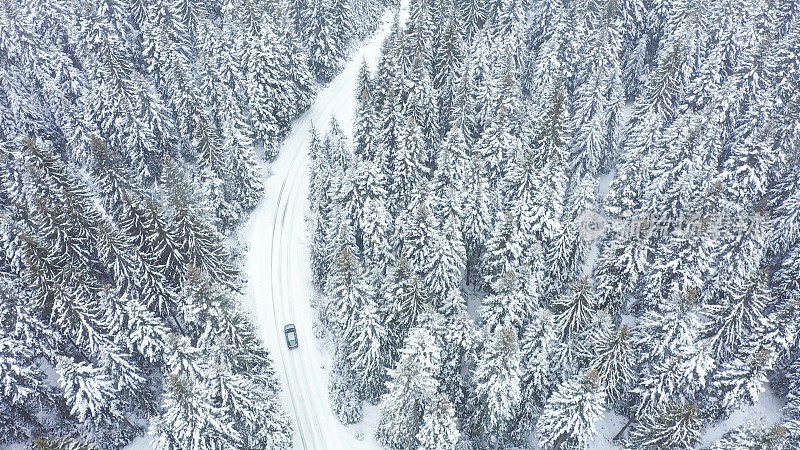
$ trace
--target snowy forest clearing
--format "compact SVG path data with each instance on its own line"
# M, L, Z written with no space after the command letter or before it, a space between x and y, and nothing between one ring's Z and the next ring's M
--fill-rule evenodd
M253 312L263 338L277 365L276 371L283 388L283 404L295 420L295 448L355 448L374 447L356 439L358 425L348 428L341 424L333 414L327 394L330 355L321 353L312 329L313 313L309 303L312 291L310 279L305 218L308 207L308 181L307 156L309 135L312 125L324 134L332 116L341 123L345 133L350 134L355 107L355 92L358 70L363 60L374 66L380 53L380 44L389 31L394 10L386 11L381 29L353 55L344 69L316 98L310 109L294 122L291 132L280 148L278 158L270 165L271 175L266 182L266 196L254 212L244 231L243 241L250 243L245 270L249 280L245 306ZM300 347L290 351L285 345L283 326L288 323L296 323ZM372 432L364 432L368 442L372 441Z

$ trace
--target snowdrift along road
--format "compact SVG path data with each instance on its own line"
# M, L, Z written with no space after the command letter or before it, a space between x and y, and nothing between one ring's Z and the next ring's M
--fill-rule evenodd
M394 11L386 11L380 28L351 58L342 72L319 93L310 109L296 120L289 135L281 145L277 159L271 165L272 174L266 181L266 194L247 224L243 237L249 246L245 268L248 278L245 306L252 311L263 338L275 361L277 374L282 384L283 405L292 417L295 425L295 448L309 449L372 448L374 442L369 435L364 442L355 438L356 432L342 425L333 413L328 396L328 370L322 368L330 357L322 354L312 330L313 311L310 306L312 291L308 247L309 240L305 219L308 208L308 144L312 123L322 135L326 132L331 116L336 117L346 135L352 136L352 122L355 112L355 93L359 69L364 59L374 69L380 54L380 45L389 32ZM293 322L297 328L299 347L290 351L286 346L283 326Z

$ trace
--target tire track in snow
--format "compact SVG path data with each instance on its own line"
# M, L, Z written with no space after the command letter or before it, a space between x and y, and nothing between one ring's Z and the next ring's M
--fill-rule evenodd
M275 271L275 255L274 252L270 255L270 276L273 282L270 285L271 302L273 310L274 330L277 332L283 329L278 322L278 312L276 306L276 302L275 287L276 287L274 271ZM296 411L293 411L295 417L296 431L300 438L304 449L308 447L305 438L306 433L303 432L303 427L298 419ZM278 214L276 214L273 221L272 231L271 235L272 249L275 249ZM280 208L286 184L288 178L284 178L278 196L277 203ZM298 403L294 394L291 383L286 383L288 392L293 406ZM280 333L276 333L276 342L280 343L286 338ZM282 360L286 360L285 352L288 350L280 346L280 351ZM285 377L289 380L289 375L286 365L281 365Z
M294 154L287 176L284 180L284 184L289 179L293 180L291 186L284 198L284 203L279 206L284 210L281 215L280 242L284 243L293 242L299 242L291 235L295 232L294 221L288 229L289 238L284 238L284 231L287 231L286 223L287 213L291 207L291 214L289 215L292 219L296 218L295 210L298 203L294 199L298 184L303 178L298 175L298 171L302 171L303 165L297 165L298 157L305 163L308 148L304 146ZM296 284L287 282L284 269L298 268L289 261L290 252L282 245L277 248L280 264L278 268L278 282L284 299L288 299L288 317L285 322L294 322L294 299L289 291L289 286L296 286ZM314 448L325 447L319 445L315 440L324 434L320 428L319 420L310 420L315 432L313 435L314 439ZM305 385L310 388L314 386L308 379L308 370L302 370L301 374ZM306 412L314 410L307 397L301 391L301 398L308 408L303 408ZM305 345L313 345L315 341L311 340ZM294 372L293 377L297 378L298 374Z

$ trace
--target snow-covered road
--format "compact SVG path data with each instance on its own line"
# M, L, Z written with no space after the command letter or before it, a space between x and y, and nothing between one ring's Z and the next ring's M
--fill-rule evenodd
M295 427L295 449L374 448L370 435L363 441L356 439L356 431L341 424L332 411L327 393L328 379L327 362L331 357L322 353L312 330L313 311L310 306L312 292L308 248L309 241L305 219L308 209L308 169L307 158L309 134L312 123L322 135L327 131L331 115L335 116L346 134L350 137L355 109L355 92L360 65L364 59L374 69L380 54L380 44L389 32L394 11L387 11L380 28L351 58L342 72L319 93L310 109L293 123L292 129L279 150L279 156L271 165L271 175L266 182L266 194L247 224L242 237L249 246L245 268L249 280L245 304L253 313L263 338L275 361L277 374L281 382L284 408L291 414ZM289 323L295 323L298 332L299 348L288 350L282 328Z

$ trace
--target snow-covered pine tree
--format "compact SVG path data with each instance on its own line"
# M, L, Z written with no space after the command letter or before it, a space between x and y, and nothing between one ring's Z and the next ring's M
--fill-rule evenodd
M424 327L416 327L411 330L404 346L400 351L400 357L395 367L389 370L389 379L386 385L387 391L381 401L381 415L376 434L377 441L389 449L400 449L415 448L420 444L417 437L424 425L425 406L435 401L439 384L435 376L439 371L441 352L429 330Z
M523 239L518 220L512 212L506 212L495 221L496 225L491 237L486 243L483 263L484 285L492 289L506 273L513 271L520 265Z
M758 401L759 395L767 389L767 375L774 366L776 353L772 343L765 345L757 343L749 343L746 347L736 352L732 357L722 364L718 371L714 375L712 382L713 386L719 393L721 401L718 406L722 411L729 412L734 410L744 404L752 404Z
M122 420L116 399L118 392L111 377L100 368L86 362L79 362L65 356L58 356L56 370L59 376L59 382L64 392L64 396L71 411L79 420L100 425L104 420Z
M464 28L464 32L465 40L471 41L476 34L483 25L486 17L486 7L485 3L479 0L462 0L456 3L460 17L460 22Z
M567 200L562 222L562 228L557 233L552 244L545 252L545 260L550 268L549 272L555 285L551 287L551 291L557 290L559 284L577 277L582 269L593 240L606 231L605 226L605 221L595 209L595 199L597 191L597 182L591 177L585 177L571 193Z
M511 323L504 323L492 330L488 330L482 354L479 357L474 370L473 379L474 384L473 412L469 415L470 427L486 446L502 447L507 444L508 434L512 426L512 421L522 400L521 381L521 364L517 329Z
M448 131L439 151L436 161L436 169L433 173L432 189L435 194L440 196L444 195L445 190L449 188L460 194L466 190L466 183L471 162L469 158L470 149L465 140L462 130L455 126Z
M195 450L218 446L236 448L240 446L240 436L229 424L222 420L220 408L216 407L208 396L208 388L197 376L170 374L167 381L163 403L164 413L159 418L153 429L157 435L156 446L161 449L170 449L187 448Z
M413 266L402 256L398 261L387 287L386 304L388 309L391 332L391 337L395 344L392 348L399 349L407 333L417 322L418 317L423 310L429 307L427 288Z
M422 424L417 435L417 439L419 443L420 449L431 450L454 450L460 439L460 432L458 429L455 412L452 404L444 394L436 394L435 398L426 405Z
M592 369L587 372L578 374L562 383L547 401L536 425L536 434L542 447L586 449L596 431L595 426L605 411L606 396L601 384L596 370Z
M456 80L457 88L453 102L452 109L450 112L442 111L440 113L442 117L442 125L441 129L446 130L448 125L459 129L467 142L471 144L474 139L476 125L474 116L475 108L472 90L473 88L470 76L471 73L470 62L466 57ZM444 123L445 118L449 118L450 123Z
M364 60L359 70L357 92L356 91L357 103L357 107L356 116L354 122L354 153L363 159L371 161L375 159L380 143L379 130L378 126L379 118L378 112L375 108L375 97L374 86L369 69L365 60Z
M697 405L668 403L651 413L640 418L639 422L631 431L629 442L635 448L664 448L687 449L693 448L699 443L702 426L702 421L698 414Z
M350 11L347 2L340 0L311 0L307 23L307 30L309 53L309 62L313 73L320 79L324 81L330 80L340 65L348 47L349 40L351 36L351 24Z
M423 133L415 119L411 115L401 126L398 145L395 149L392 165L393 170L391 176L386 178L391 180L388 189L390 204L390 209L395 215L400 211L406 210L412 206L412 200L415 193L422 183L427 180L429 169L427 165L427 153Z
M476 144L486 165L487 181L490 189L499 189L501 181L506 173L506 162L522 156L522 142L519 135L515 133L510 111L502 104L500 110L489 123L480 140ZM496 95L508 95L508 93L501 92Z
M364 266L369 268L374 286L381 286L384 279L388 274L390 265L394 260L393 250L390 241L392 233L392 225L385 199L381 198L367 200L363 210L363 216L361 222L361 228L363 232L362 244L364 248L363 252Z
M442 324L437 330L443 343L442 371L440 376L441 384L440 392L447 396L451 401L458 412L458 416L463 419L465 416L467 400L467 381L461 376L462 372L474 360L479 334L466 309L466 303L460 291L455 291L448 297L445 307L439 309L444 311Z
M605 389L610 403L627 397L629 389L635 378L634 371L635 360L633 337L628 327L624 325L617 327L610 324L610 320L599 320L598 326L588 332L589 366L597 369L599 378Z
M465 257L463 243L453 240L454 236L448 236L442 231L436 230L431 234L430 251L430 256L423 269L425 276L425 283L428 289L429 299L435 308L441 307L449 293L460 289L464 277L465 263Z
M587 175L594 176L608 168L612 157L616 152L619 116L623 105L623 92L620 63L618 57L621 51L620 32L620 22L617 16L617 10L600 2L595 6L603 12L593 10L594 4L587 2L576 6L578 16L585 19L577 21L581 24L578 32L583 42L580 49L581 56L580 71L576 76L575 101L575 112L572 117L573 122L570 127L574 133L569 145L573 177Z
M286 5L286 12L289 23L293 30L295 36L303 40L307 39L308 33L307 27L311 10L311 2L308 0L289 0Z
M397 2L385 2L381 0L352 0L348 2L351 16L352 31L355 37L360 39L368 36L372 33L379 27L381 14L386 6L395 6Z
M766 426L753 423L750 423L740 426L726 433L709 447L710 450L724 450L728 449L747 450L753 449L778 450L789 448L790 443L788 437L786 427L780 425Z
M552 313L546 308L538 308L532 315L530 321L526 324L520 339L520 352L522 375L521 380L522 400L517 417L515 417L515 428L512 435L516 439L522 436L529 436L533 431L537 417L552 391L554 383L553 376L554 359L553 355L559 338L554 325Z
M406 92L406 99L404 103L406 115L414 119L420 130L424 144L421 149L423 157L422 161L426 167L430 167L435 159L435 147L436 141L439 137L439 122L436 95L430 73L430 69L426 67L421 59L417 58L414 62L411 71L407 76L402 86Z
M0 318L2 337L0 341L0 380L7 387L0 392L0 440L4 445L31 439L33 435L32 431L46 428L41 420L36 416L37 412L50 410L45 405L54 403L54 391L45 384L45 374L35 368L35 360L51 350L56 337L48 330L45 325L26 311L27 302L24 296L18 296L10 280L4 272L0 297ZM30 343L31 338L39 342L38 348L34 348Z
M532 299L527 297L521 287L527 280L521 280L519 275L513 269L509 269L499 277L491 287L491 294L484 298L480 307L480 313L481 321L490 333L495 331L500 326L513 326L519 331L527 321L530 313Z
M344 243L336 254L331 272L326 283L326 290L330 298L325 309L325 317L332 327L340 343L345 349L348 345L349 338L355 330L356 315L363 306L372 293L369 286L363 276L361 264L357 256L353 252L351 246Z
M462 66L464 59L465 46L456 17L450 16L447 20L444 31L436 40L436 55L433 66L433 85L437 92L437 103L439 114L439 129L446 130L453 122L452 114L456 111L456 103L460 87L459 83L462 71Z
M349 345L351 349L348 358L356 388L360 396L372 402L377 402L383 392L385 379L385 370L389 356L385 350L385 346L388 341L388 332L382 321L381 312L372 298L367 298L365 303L357 313L353 331L349 337Z
M765 332L767 318L766 310L773 302L772 297L768 284L768 275L765 270L759 270L752 279L737 284L732 291L724 291L725 304L719 305L709 305L707 314L710 319L706 325L715 353L719 359L725 359L745 345L754 337Z
M197 267L207 274L216 282L232 287L236 285L237 272L230 260L230 255L222 243L221 238L214 228L209 224L196 212L188 205L183 193L178 193L182 188L177 180L174 185L175 193L173 199L173 231L183 253L186 257L186 262Z
M565 338L585 330L598 310L596 297L593 286L588 278L583 277L570 285L568 290L554 302L553 307L555 314L555 320L556 328L561 336Z
M291 67L289 63L289 49L283 41L283 37L271 22L264 19L248 37L247 60L247 90L249 98L249 107L254 130L254 137L264 143L266 157L270 158L275 155L277 141L288 128L289 121L297 112L297 98L291 90L291 70L303 70L302 67Z
M791 443L795 443L800 442L800 415L798 407L800 404L800 395L797 389L800 384L800 365L796 359L788 367L786 371L787 385L788 390L787 397L787 402L783 409L785 420L785 424L788 437Z
M490 202L488 188L483 171L483 164L479 157L473 156L468 174L463 208L464 212L463 233L467 257L466 279L468 283L482 282L482 262L485 256L486 246L492 230L492 222L490 210Z
M695 290L690 290L679 297L662 302L661 311L653 309L641 317L638 325L633 331L638 363L642 364L636 385L632 390L634 395L639 398L637 406L639 414L649 413L671 402L688 403L697 400L697 394L707 386L711 373L715 367L710 348L699 339L702 326L697 303L697 294Z

